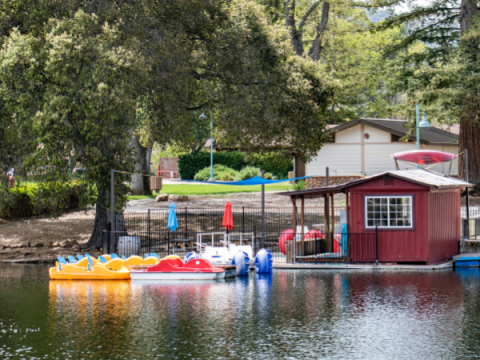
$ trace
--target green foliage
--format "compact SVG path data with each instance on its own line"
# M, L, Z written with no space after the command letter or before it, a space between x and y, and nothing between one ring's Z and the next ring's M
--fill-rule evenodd
M233 179L237 175L237 171L226 166L218 164L216 164L215 166L214 164L213 175L215 180L222 180L222 176L227 175ZM194 180L203 181L208 181L210 178L210 167L206 167L200 171L194 176Z
M249 165L259 168L265 171L273 174L279 178L283 179L288 177L288 172L293 170L293 155L287 154L280 152L270 152L268 153L245 153L245 162Z
M299 180L301 181L297 181L293 186L294 190L297 191L304 190L305 188L305 181L303 180Z
M232 181L234 180L234 176L229 173L222 173L220 176L220 180L223 181Z
M42 215L57 216L68 210L75 209L82 209L89 205L94 205L96 196L96 189L83 182L62 183L54 182L52 183L30 184L23 184L9 190L0 197L0 217L11 218L25 217Z
M247 166L241 169L241 170L236 177L236 180L239 181L249 179L256 176L260 176L260 169L252 166Z
M179 172L182 179L193 179L196 173L205 168L210 166L210 153L204 152L190 154L179 156ZM243 153L239 152L215 152L213 155L214 168L218 164L237 171L241 169L245 164Z
M221 164L238 171L247 165L262 169L273 174L279 178L287 178L288 172L293 170L293 159L291 155L278 152L272 152L263 154L235 152L214 152L214 164ZM205 152L191 154L179 156L179 170L181 178L186 179L192 179L198 171L210 165L210 154Z
M273 178L273 175L271 173L267 172L265 173L264 174L264 178L270 180L274 179Z

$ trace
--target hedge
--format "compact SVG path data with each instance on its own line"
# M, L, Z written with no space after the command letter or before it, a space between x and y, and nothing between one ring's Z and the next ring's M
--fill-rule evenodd
M181 155L180 154L178 163L180 175L182 179L194 179L195 174L206 167L210 167L210 153L204 152L193 153L195 154ZM213 158L214 164L219 164L238 171L246 165L244 158L244 154L240 152L221 152L217 153L213 153Z
M218 164L226 166L239 172L244 166L253 166L264 170L280 178L287 178L288 172L293 170L293 157L281 153L275 152L263 154L235 152L217 152L213 154L214 164ZM206 152L197 153L179 156L179 172L182 179L194 179L195 174L206 167L210 167L210 153Z
M213 176L215 180L217 180L230 181L222 179L222 176L226 175L230 175L229 176L228 178L232 180L237 176L238 172L234 170L223 165L217 164L215 164L214 167ZM196 174L195 175L194 180L203 181L207 181L210 179L211 171L210 166L201 170Z
M41 215L59 215L67 210L82 208L89 204L93 206L95 197L95 190L81 182L72 182L70 183L60 183L24 184L8 190L0 200L0 217L9 218L27 217Z

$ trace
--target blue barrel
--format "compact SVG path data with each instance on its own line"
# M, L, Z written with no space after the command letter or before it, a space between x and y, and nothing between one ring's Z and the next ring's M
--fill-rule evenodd
M232 265L236 265L236 276L244 276L248 275L249 269L249 259L248 255L244 252L242 251L238 251L233 257L232 261Z
M255 264L256 272L260 274L267 274L272 273L273 269L273 260L272 255L270 251L266 249L261 249L257 254L255 258Z
M184 258L184 263L186 263L191 260L198 259L200 258L198 254L194 251L187 253Z

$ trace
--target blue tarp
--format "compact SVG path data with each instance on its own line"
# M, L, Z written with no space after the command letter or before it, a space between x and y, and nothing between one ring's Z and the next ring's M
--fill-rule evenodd
M308 176L289 179L275 180L270 180L264 179L258 176L252 178L240 181L221 182L217 181L213 182L206 181L184 180L182 178L182 181L188 181L193 182L213 184L226 185L248 186L253 185L267 185L272 184L289 181L294 181L308 178L313 176Z
M172 202L170 205L168 215L168 219L167 226L171 231L175 231L178 227L177 217L176 216L175 209L176 205Z

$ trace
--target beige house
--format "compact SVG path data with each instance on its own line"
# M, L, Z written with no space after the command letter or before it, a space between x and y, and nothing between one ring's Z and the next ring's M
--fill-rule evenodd
M305 171L307 176L315 175L325 177L325 169L329 166L329 175L337 178L332 178L333 183L344 182L345 178L357 175L370 175L396 169L391 154L416 149L416 137L414 132L412 136L407 137L407 121L401 120L360 118L329 129L333 141L323 146L316 157L305 165ZM429 150L436 150L451 153L458 154L458 135L435 127L421 129L420 138L420 149ZM322 185L323 181L319 178L307 180L307 188ZM449 163L438 165L430 169L443 173L448 170ZM458 161L455 161L451 171L452 176L458 176ZM400 169L410 169L415 167L399 161Z

